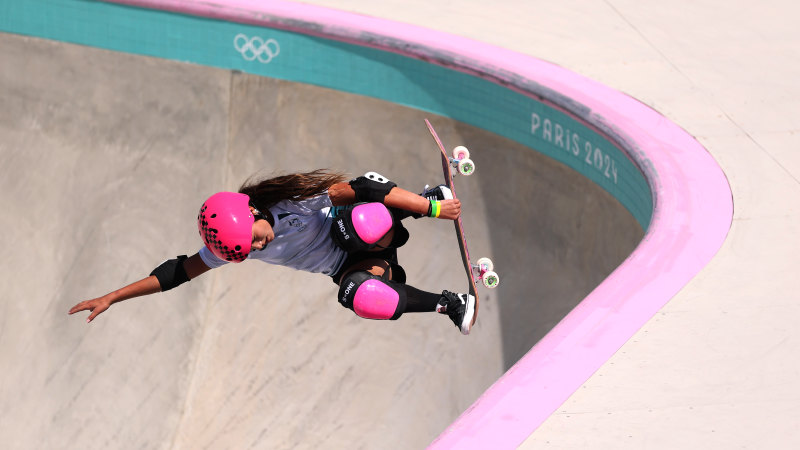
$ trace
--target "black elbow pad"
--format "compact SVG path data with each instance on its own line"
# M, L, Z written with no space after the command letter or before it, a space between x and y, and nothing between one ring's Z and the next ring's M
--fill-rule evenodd
M355 193L356 202L382 202L392 189L398 185L383 176L374 172L367 172L369 173L348 182Z
M186 255L181 255L176 258L165 261L150 273L151 276L156 276L161 286L162 292L167 291L180 285L190 280L183 266L183 262L188 258Z

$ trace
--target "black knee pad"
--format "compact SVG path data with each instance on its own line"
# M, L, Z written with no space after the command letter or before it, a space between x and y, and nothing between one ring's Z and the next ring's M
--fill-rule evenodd
M375 246L367 243L361 239L355 229L352 219L352 210L356 205L350 205L337 208L336 214L331 225L330 235L337 246L348 253L352 253L369 250Z
M369 172L364 175L350 181L349 183L351 187L355 192L356 202L382 202L387 194L398 185L385 177L375 172Z
M406 309L407 300L405 285L389 280L385 280L380 277L365 271L355 271L344 277L340 284L338 298L341 305L355 312L359 317L371 319L387 320L397 320Z

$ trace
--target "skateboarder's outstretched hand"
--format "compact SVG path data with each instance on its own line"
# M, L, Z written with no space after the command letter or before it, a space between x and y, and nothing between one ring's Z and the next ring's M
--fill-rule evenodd
M86 322L91 322L100 314L107 310L113 304L131 298L155 293L161 291L161 286L156 276L151 275L141 280L98 298L84 301L77 304L70 309L68 313L71 315L81 311L90 311L91 313ZM192 276L196 276L201 273L210 269L207 268L203 269L199 272L194 272L190 263L189 270ZM195 255L190 258L193 260L199 260L199 256Z
M106 296L81 302L70 309L69 313L70 315L80 311L92 311L86 322L91 322L96 317L110 307L111 303L111 299Z

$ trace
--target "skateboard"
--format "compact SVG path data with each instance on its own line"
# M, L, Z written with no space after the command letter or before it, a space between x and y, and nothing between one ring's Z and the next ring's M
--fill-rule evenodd
M455 229L463 264L469 283L469 294L475 297L475 312L472 322L472 326L477 319L479 303L479 299L476 289L476 281L481 281L485 287L492 289L499 285L499 276L493 271L494 267L493 263L489 258L483 257L478 259L474 264L471 262L462 220L460 216L454 222ZM448 156L441 141L429 120L425 119L426 124L441 153L441 162L446 186L451 190L453 197L457 199L454 183L454 168L461 175L468 176L474 173L476 167L474 163L469 157L469 151L465 146L459 146L454 148L452 157Z

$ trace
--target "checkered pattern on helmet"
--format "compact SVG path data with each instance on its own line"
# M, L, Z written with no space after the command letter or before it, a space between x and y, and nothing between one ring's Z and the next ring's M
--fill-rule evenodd
M246 255L243 252L232 249L225 245L217 236L218 230L210 227L206 214L207 206L204 204L201 209L198 218L201 228L199 232L205 244L210 249L217 250L213 252L227 261L236 262L240 262L246 259ZM214 216L212 213L212 219Z

